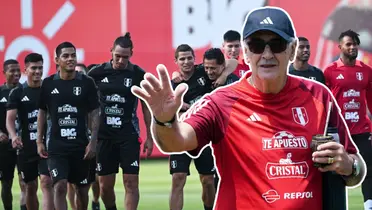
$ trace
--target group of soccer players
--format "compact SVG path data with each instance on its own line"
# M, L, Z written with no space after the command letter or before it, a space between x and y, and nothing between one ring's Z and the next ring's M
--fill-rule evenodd
M15 60L4 61L3 70L7 81L0 89L0 178L2 186L1 195L5 210L12 210L12 195L11 191L15 168L17 164L22 192L25 198L20 209L40 209L37 194L39 176L42 193L42 210L67 210L66 194L73 209L88 209L88 191L92 185L94 197L92 204L92 210L101 209L97 199L101 198L107 210L116 210L114 187L119 166L122 168L125 191L125 206L127 210L137 209L139 200L139 185L140 145L144 143L144 150L149 157L153 149L153 141L150 129L152 118L147 106L141 101L144 121L146 125L147 137L143 143L140 137L139 120L136 114L139 100L131 93L132 85L140 86L145 74L142 68L130 62L133 51L133 44L129 32L115 40L111 50L112 59L102 64L83 65L77 63L75 46L68 42L61 43L56 49L57 73L42 80L43 70L43 59L40 54L30 53L24 60L24 69L27 79L23 84L19 83L21 72L20 63ZM372 164L369 120L366 112L367 108L372 108L372 69L356 59L358 54L357 48L360 43L357 33L350 30L341 34L339 39L341 54L340 58L323 71L309 64L310 52L310 42L304 37L299 37L297 55L294 62L289 68L289 73L318 81L326 85L331 89L341 108L354 140L368 166ZM241 37L239 32L230 30L224 34L222 49L212 48L204 53L202 64L195 64L195 54L191 46L184 44L177 47L174 58L178 69L172 76L173 89L185 82L189 88L184 97L181 113L187 111L193 103L219 86L228 85L238 80L250 69L241 56ZM211 148L207 147L194 162L200 177L204 209L213 209L218 179ZM172 177L172 188L170 194L169 208L173 210L183 209L183 191L192 158L185 154L169 156L169 166ZM369 170L362 187L366 209L372 206L372 179Z

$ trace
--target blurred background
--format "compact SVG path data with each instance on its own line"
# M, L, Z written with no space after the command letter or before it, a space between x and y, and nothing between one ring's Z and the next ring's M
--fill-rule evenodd
M222 36L228 30L240 30L246 14L251 10L257 7L267 5L280 7L286 10L292 17L298 36L306 36L310 40L312 56L309 63L322 69L333 60L338 58L337 38L341 32L350 29L359 33L361 41L359 59L372 66L372 0L229 0L112 0L99 1L83 0L0 0L0 62L10 58L19 60L22 65L25 55L31 52L41 53L44 58L44 77L51 74L55 73L54 54L55 46L64 41L71 41L78 49L78 61L87 65L102 63L111 58L110 49L115 38L129 31L134 42L134 55L131 60L149 72L154 72L156 65L162 63L166 65L170 71L175 70L174 57L174 49L180 44L186 43L192 46L196 53L197 62L201 61L203 52L210 47L221 47L223 41ZM153 155L156 161L144 160L141 171L141 194L140 209L157 209L157 204L150 201L163 202L159 209L167 209L167 202L170 186L170 178L166 158L155 147ZM185 201L185 209L201 209L200 184L194 170L186 186ZM350 209L363 209L360 188L350 191L351 198L349 205ZM117 186L118 194L117 199L124 199L119 193L124 193L121 183ZM141 121L141 138L146 139L144 125ZM0 84L6 80L0 74ZM118 200L119 207L124 203Z

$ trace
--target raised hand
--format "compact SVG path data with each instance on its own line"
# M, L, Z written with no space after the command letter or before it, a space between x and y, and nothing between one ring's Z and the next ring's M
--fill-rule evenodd
M170 121L175 115L180 108L182 103L182 99L184 94L187 90L187 84L182 84L178 85L174 92L171 85L168 72L165 66L160 63L157 67L157 71L159 76L158 80L154 75L150 73L146 73L142 82L141 80L141 88L137 86L132 86L132 93L144 101L145 101L149 109L157 120L164 122Z

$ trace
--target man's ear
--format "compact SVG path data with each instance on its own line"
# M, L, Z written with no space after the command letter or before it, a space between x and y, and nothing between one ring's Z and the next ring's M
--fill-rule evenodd
M291 53L290 56L290 62L293 62L296 56L298 42L296 38L290 45L291 50L290 53Z

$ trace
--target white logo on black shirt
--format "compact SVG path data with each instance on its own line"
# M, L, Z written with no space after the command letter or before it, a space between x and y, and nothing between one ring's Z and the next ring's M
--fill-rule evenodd
M125 103L125 98L120 96L121 95L115 94L114 94L110 96L106 96L106 101L109 102L114 102Z
M124 78L124 84L127 88L128 87L132 86L132 79L130 78Z
M76 118L71 118L69 114L67 117L59 119L58 124L59 122L59 126L77 126L77 122L78 123Z
M107 77L106 77L100 81L103 83L109 83L109 81Z
M59 92L57 88L54 88L51 93L52 94L59 94Z
M139 161L134 161L131 165L131 166L138 167L139 167L138 162Z
M114 106L110 107L105 107L105 114L109 115L113 115L122 116L124 113L124 109L122 108L118 108L118 106L116 103Z
M4 96L0 101L2 103L6 103L7 101L7 100Z
M58 113L77 113L78 111L76 107L72 107L71 105L67 104L63 105L62 107L58 107Z
M26 96L24 96L21 100L22 102L27 101L29 101L29 98Z
M198 78L197 81L201 86L205 86L206 85L206 81L204 77L200 77L202 78Z
M38 115L38 110L35 110L29 113L28 114L28 119L37 117Z
M73 87L73 94L77 96L81 94L81 87Z

